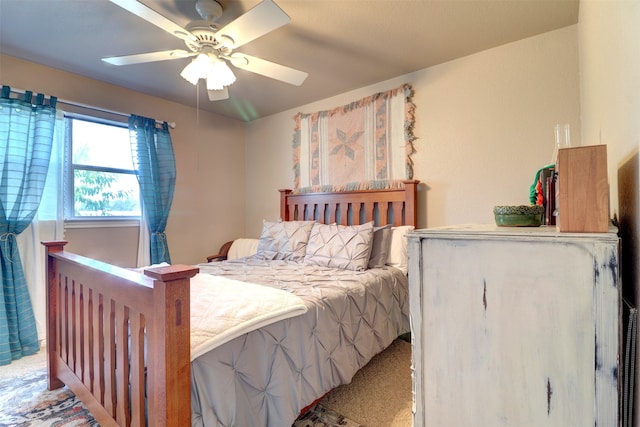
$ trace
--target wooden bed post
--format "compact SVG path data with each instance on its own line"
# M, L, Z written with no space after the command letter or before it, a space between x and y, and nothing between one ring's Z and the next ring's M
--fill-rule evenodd
M191 386L190 363L190 279L198 273L199 269L183 265L174 265L144 270L144 274L154 279L153 305L156 309L153 331L148 338L148 353L149 375L147 379L149 405L148 416L150 426L191 426Z
M279 189L280 195L280 211L281 219L284 221L289 221L294 219L292 218L291 218L289 210L287 204L287 196L292 193L292 189Z
M417 210L416 206L417 194L417 187L420 181L418 180L405 180L403 182L405 186L405 224L411 224L417 227Z
M47 368L47 383L48 390L60 389L65 384L59 379L55 360L57 337L56 319L59 308L55 294L57 287L58 277L55 260L49 254L63 251L67 241L52 241L50 242L42 242L46 249L46 257L47 261L46 270L47 275L46 298L46 326Z

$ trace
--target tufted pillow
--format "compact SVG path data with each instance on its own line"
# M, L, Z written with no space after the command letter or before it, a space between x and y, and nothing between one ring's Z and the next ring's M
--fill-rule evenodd
M387 225L374 228L372 246L371 252L368 264L368 268L379 268L384 267L387 261L391 238L391 225Z
M348 226L332 224L330 225L317 223L313 225L307 246L304 262L308 264L352 270L365 270L368 264L373 240L373 221L362 225Z
M398 268L406 274L408 269L408 257L407 238L406 234L414 229L416 227L408 225L410 226L399 226L391 228L391 239L389 252L386 264L390 266Z
M263 229L258 243L257 254L259 258L270 260L280 260L301 261L305 258L306 248L310 233L315 221L281 221L275 222L263 221Z

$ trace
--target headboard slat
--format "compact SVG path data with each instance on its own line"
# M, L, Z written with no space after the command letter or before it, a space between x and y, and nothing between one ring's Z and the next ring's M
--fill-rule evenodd
M378 203L376 202L364 202L363 204L364 214L365 220L364 218L365 223L368 222L373 221L375 217L375 211L374 213L375 207ZM381 219L380 222L384 222Z
M393 213L393 217L394 225L399 226L397 225L402 225L403 219L403 204L399 202L392 202L391 205L391 209Z

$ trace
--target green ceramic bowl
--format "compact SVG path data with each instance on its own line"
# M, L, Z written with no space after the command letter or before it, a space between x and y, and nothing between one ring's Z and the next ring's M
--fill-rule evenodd
M519 227L536 227L541 225L542 215L544 211L544 207L540 205L520 205L518 206L495 206L493 211L494 213L496 225L500 226Z

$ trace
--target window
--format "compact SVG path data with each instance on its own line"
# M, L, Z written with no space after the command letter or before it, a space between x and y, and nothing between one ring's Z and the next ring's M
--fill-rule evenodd
M64 200L66 220L132 219L140 217L141 213L138 181L135 175L130 148L129 131L126 124L98 119L75 116L65 116L65 145L65 189Z

